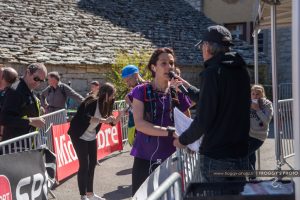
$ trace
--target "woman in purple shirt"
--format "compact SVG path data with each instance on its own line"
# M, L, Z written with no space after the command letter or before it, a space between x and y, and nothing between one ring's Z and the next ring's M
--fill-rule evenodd
M155 50L151 57L147 66L152 74L153 80L149 83L142 84L135 87L132 92L133 102L132 106L136 130L136 136L131 153L134 158L132 173L132 197L138 189L156 167L175 152L175 148L172 143L173 141L173 135L174 131L168 126L174 126L173 109L176 105L182 112L185 112L189 117L189 110L190 104L188 98L181 93L177 94L175 90L170 88L169 71L174 70L175 57L172 49L166 48L160 48Z

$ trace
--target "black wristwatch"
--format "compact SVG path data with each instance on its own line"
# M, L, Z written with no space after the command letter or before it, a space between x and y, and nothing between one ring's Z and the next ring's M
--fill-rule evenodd
M174 134L176 130L175 127L169 126L167 127L168 137L173 137L173 133Z

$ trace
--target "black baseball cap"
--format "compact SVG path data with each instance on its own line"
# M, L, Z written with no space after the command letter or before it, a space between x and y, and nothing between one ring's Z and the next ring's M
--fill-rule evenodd
M202 40L201 40L195 45L196 47L200 45L201 43L205 41L210 42L214 42L220 44L224 46L231 46L235 45L232 42L232 38L231 34L229 30L223 26L219 25L215 25L213 26L209 26L205 32L204 32Z

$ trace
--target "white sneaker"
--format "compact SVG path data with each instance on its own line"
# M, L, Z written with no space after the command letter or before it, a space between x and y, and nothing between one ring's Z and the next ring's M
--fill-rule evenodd
M81 198L81 200L90 200L86 195L82 195Z
M95 194L93 194L93 195L88 197L88 200L106 200L106 199L99 196Z

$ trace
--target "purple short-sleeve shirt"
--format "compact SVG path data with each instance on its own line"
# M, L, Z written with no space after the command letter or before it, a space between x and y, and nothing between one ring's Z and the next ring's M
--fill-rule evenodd
M161 136L159 137L146 135L138 130L136 130L136 135L134 143L131 151L131 155L142 159L154 161L158 159L164 160L170 156L175 151L175 147L173 145L173 137L165 137ZM154 125L166 127L167 126L175 126L171 118L171 111L173 112L171 108L171 94L163 94L157 93L156 104L156 119L153 123ZM146 88L146 84L142 84L137 86L133 89L131 94L133 98L143 102L145 101ZM184 112L189 108L191 104L189 98L182 93L178 93L178 98L180 104L178 108L183 112Z

